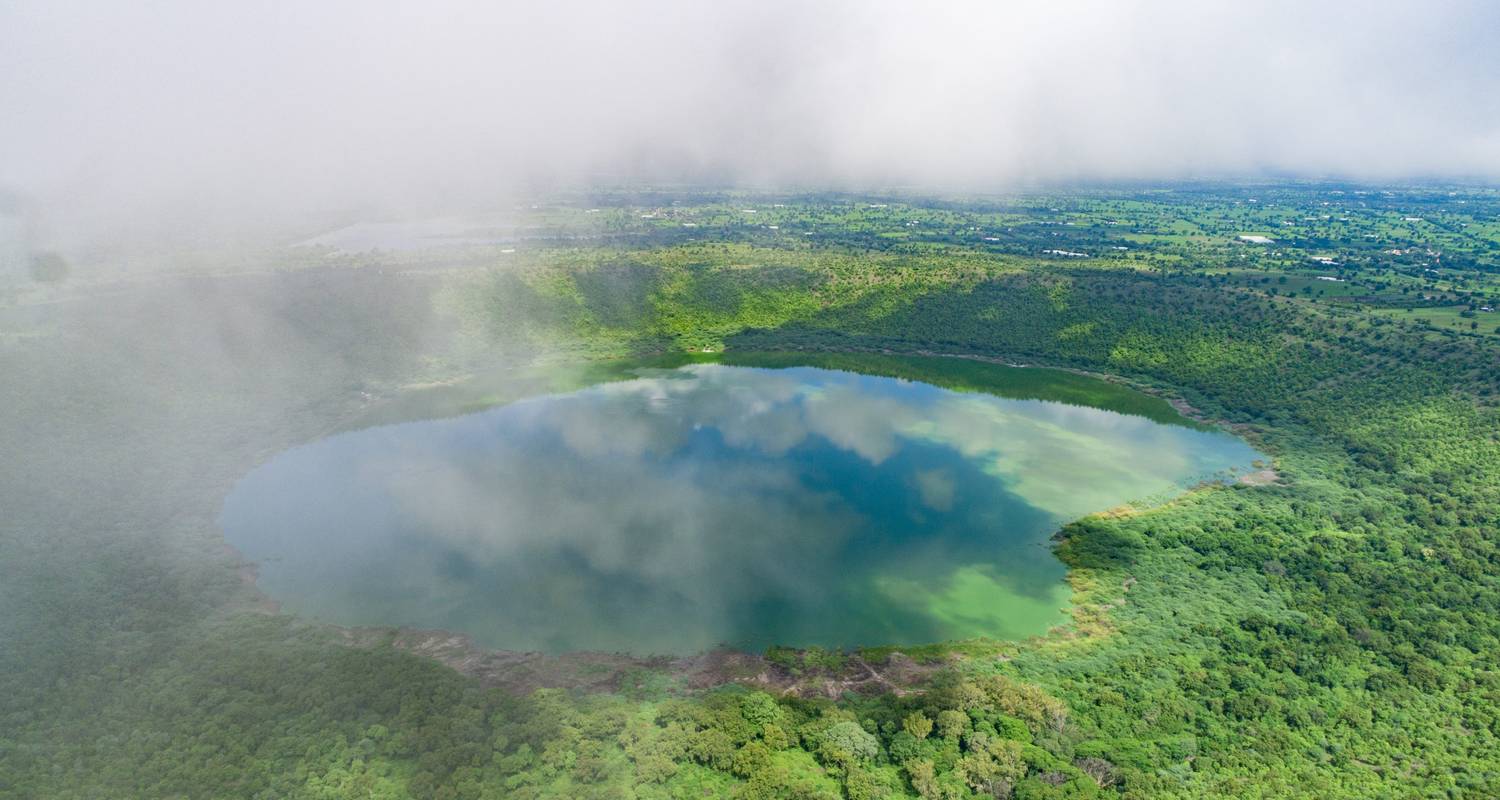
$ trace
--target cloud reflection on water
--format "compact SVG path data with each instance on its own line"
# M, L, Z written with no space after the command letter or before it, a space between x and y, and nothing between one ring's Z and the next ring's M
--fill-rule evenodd
M459 419L406 424L340 436L288 452L247 477L225 504L229 539L253 558L268 558L261 583L291 608L342 622L403 624L464 630L491 646L519 649L615 649L639 652L688 652L724 642L748 646L917 642L974 635L1025 636L1059 622L1066 595L1062 568L1041 543L1064 520L1173 487L1254 457L1253 451L1233 438L1096 409L951 392L922 384L806 368L774 371L700 364L511 405Z

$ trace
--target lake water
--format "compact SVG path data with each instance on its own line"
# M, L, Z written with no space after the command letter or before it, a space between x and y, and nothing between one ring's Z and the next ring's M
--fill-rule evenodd
M1080 405L949 390L919 382L808 367L770 369L695 363L674 369L641 369L628 379L519 401L466 416L389 425L341 434L282 453L246 476L226 500L221 520L229 542L260 565L259 586L291 612L340 624L413 626L465 632L486 647L515 650L597 650L681 654L713 647L907 645L970 637L1025 638L1064 621L1070 593L1048 539L1066 521L1135 500L1165 497L1233 468L1247 468L1260 454L1228 434Z

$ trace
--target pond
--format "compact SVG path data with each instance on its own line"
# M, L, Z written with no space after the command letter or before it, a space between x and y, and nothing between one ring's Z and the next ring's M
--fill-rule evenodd
M1044 399L1028 369L1029 400L908 380L807 366L771 368L699 363L670 368L638 368L618 379L571 391L530 397L464 416L387 425L343 433L280 454L247 475L225 501L221 520L229 543L259 565L259 587L293 613L345 625L398 625L463 632L495 649L688 654L712 647L907 645L981 636L1018 640L1064 622L1069 599L1064 567L1050 550L1050 536L1069 520L1132 501L1165 499L1197 483L1249 467L1260 454L1231 435L1159 413L1143 415ZM1056 373L1060 392L1087 379Z

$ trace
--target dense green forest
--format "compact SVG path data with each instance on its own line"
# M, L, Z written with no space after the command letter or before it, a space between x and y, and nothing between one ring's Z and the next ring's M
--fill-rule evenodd
M88 265L74 265L72 282L12 290L0 311L0 447L0 703L0 797L618 798L1489 797L1500 795L1500 343L1495 339L1500 196L1486 190L1275 184L1105 191L997 200L612 194L562 199L534 211L532 237L500 247L365 253L275 250L260 273L87 283ZM537 689L464 673L395 643L271 613L215 526L218 504L233 481L268 455L335 430L398 418L413 395L452 394L454 413L525 392L525 365L706 352L768 365L792 351L844 369L879 371L870 353L960 356L1097 373L1176 400L1243 435L1276 460L1274 482L1203 487L1168 503L1087 517L1058 532L1057 555L1072 569L1073 623L1030 642L975 641L843 652L772 648L758 662L795 688L770 691L750 678L703 686L666 663L642 663L603 686L558 680ZM856 668L910 676L861 691L820 690ZM948 382L984 391L983 362L966 375Z

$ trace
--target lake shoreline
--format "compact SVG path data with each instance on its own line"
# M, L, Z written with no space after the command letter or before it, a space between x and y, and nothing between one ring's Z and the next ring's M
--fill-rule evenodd
M339 633L341 641L352 646L369 647L384 644L439 661L488 685L515 691L557 687L599 691L620 691L629 675L645 670L663 673L693 689L733 682L801 696L833 695L876 685L901 692L917 685L939 665L962 658L956 640L915 648L946 654L926 665L918 665L896 648L878 648L886 659L872 665L862 654L868 651L852 650L844 668L799 674L760 655L722 646L686 656L645 656L584 650L552 654L488 648L478 645L468 636L457 631L391 626L342 626L330 623L313 623ZM843 352L963 359L1013 368L1055 370L1113 383L1163 399L1180 415L1225 430L1227 423L1209 419L1185 401L1121 377L1056 366L1022 364L996 356L928 351L849 350ZM256 596L256 613L280 614L279 603L255 585L256 567L225 542L241 563L240 577ZM1024 640L986 642L986 649L1022 646L1026 642L1066 637L1076 624L1071 620ZM1277 480L1273 469L1238 477L1241 484L1260 485ZM1069 520L1044 541L1047 547L1055 548L1064 529L1078 520ZM395 401L406 392L397 392L371 405ZM743 356L771 351L737 351ZM473 375L447 381L461 384ZM825 351L783 351L791 353L829 352ZM1197 491L1205 487L1200 484L1186 491Z

